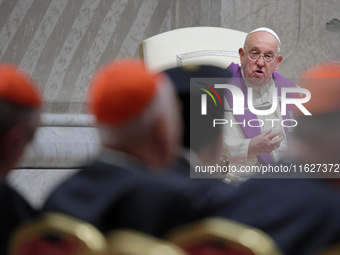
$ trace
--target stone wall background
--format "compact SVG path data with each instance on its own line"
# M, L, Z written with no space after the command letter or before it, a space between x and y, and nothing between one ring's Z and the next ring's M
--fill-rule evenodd
M248 32L253 29L262 26L268 26L277 32L282 42L282 53L284 60L279 70L286 77L296 77L306 68L319 61L330 60L340 61L339 41L340 37L340 22L335 22L327 27L326 23L334 18L340 20L340 2L335 0L312 1L306 0L188 0L28 0L1 0L0 5L0 61L18 64L33 76L40 85L44 96L45 112L58 113L84 113L84 100L89 79L97 68L111 59L127 56L138 56L138 45L140 41L156 34L178 28L194 26L219 26Z
M86 112L85 102L88 83L92 75L97 68L111 59L129 56L138 56L138 45L142 40L159 33L182 27L199 26L213 26L229 28L248 32L255 28L262 26L270 27L278 33L282 42L281 52L284 58L278 72L289 78L297 78L302 71L318 62L327 60L340 61L340 0L284 0L168 0L0 0L0 62L13 62L29 72L40 86L44 99L44 114L70 114L66 119ZM82 143L80 126L75 122L63 127L47 123L40 129L48 129L39 133L51 134L47 136L38 135L38 150L31 149L30 161L35 168L45 159L39 158L39 148L51 152L49 156L57 158L46 160L50 162L63 161L63 168L68 163L57 155L64 155L60 148L67 148L79 153L79 148L84 148L87 159L96 153L97 137L89 125L82 127L91 138L87 143ZM61 170L57 164L47 167L41 166L43 170L23 169L14 171L9 178L11 184L26 196L32 204L38 206L49 189L65 176L70 174L67 170ZM72 131L76 137L73 145L68 144L63 134L73 137ZM67 151L68 160L72 160L72 153Z
M287 0L283 1L275 0L211 0L206 1L190 0L178 1L176 20L176 27L197 26L218 26L248 32L258 27L266 26L272 28L279 36L282 44L281 53L283 56L283 61L279 68L279 72L287 77L296 78L306 69L316 63L323 61L340 61L340 1L336 0L311 1L309 0Z

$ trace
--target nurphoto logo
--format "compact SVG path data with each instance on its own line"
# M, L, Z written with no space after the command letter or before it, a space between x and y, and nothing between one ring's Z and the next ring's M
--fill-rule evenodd
M245 115L245 111L248 111L254 115L251 116L265 116L273 114L278 109L278 105L280 105L280 114L289 116L289 118L280 119L278 118L266 118L263 120L257 118L245 119L239 122L235 122L235 120L219 119L214 119L212 124L214 127L217 125L238 125L253 127L261 127L265 125L265 122L270 124L273 128L277 122L281 122L281 126L288 128L293 128L299 123L294 119L292 109L293 107L300 110L304 115L308 116L312 115L303 104L308 102L311 98L311 93L306 89L298 87L285 87L279 88L280 92L276 87L272 88L270 96L271 98L270 103L268 102L258 105L253 105L253 88L248 86L246 95L238 86L228 84L216 83L212 86L202 82L195 82L203 86L198 88L205 92L205 93L201 95L201 115L208 115L207 98L208 94L216 107L223 107L221 98L216 90L221 89L230 92L233 101L232 108L224 110L231 113L235 116L240 116ZM291 97L292 94L300 96L297 97Z
M302 88L291 88L281 88L281 111L283 116L287 114L286 108L288 104L293 104L301 110L304 115L312 115L302 104L307 102L310 100L311 96L310 92L306 89ZM234 102L233 109L233 115L244 115L244 97L243 93L241 89L233 85L227 84L215 84L214 87L218 89L228 89L232 94ZM278 99L277 88L273 88L272 99L273 102L269 109L256 109L253 104L252 100L253 96L253 88L247 88L248 93L247 100L249 111L257 115L267 115L271 114L276 110L278 103ZM207 108L206 95L202 94L201 109L202 115L207 115L206 108ZM303 98L288 98L287 95L289 93L296 93L303 94L306 96ZM208 85L202 83L202 85L209 86L211 90L215 93L220 101L221 100L215 89ZM210 95L213 99L216 105L215 100L209 91L202 89Z

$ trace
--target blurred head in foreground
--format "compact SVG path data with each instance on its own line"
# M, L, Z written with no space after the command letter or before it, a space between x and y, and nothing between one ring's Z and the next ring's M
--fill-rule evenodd
M340 64L332 62L325 62L312 67L303 73L300 80L300 86L309 90L311 94L311 99L303 105L313 116L305 116L301 113L297 113L297 117L298 125L295 127L294 132L296 143L296 152L298 160L309 163L340 163L340 102Z
M89 90L89 100L91 112L95 115L99 130L102 143L104 147L124 152L137 158L150 167L156 168L165 166L171 161L178 152L182 129L181 120L179 114L179 103L170 80L164 75L159 73L155 74L148 71L139 59L121 59L107 64L98 70L92 79Z
M219 125L213 126L213 119L224 119L223 93L224 89L214 89L214 83L227 83L230 73L224 69L215 66L203 65L188 66L172 68L165 71L173 82L181 100L182 106L182 116L184 123L184 138L182 143L185 148L189 148L196 153L204 165L215 164L220 157L222 152L223 130L223 125ZM201 114L201 106L202 94L206 94L207 112L206 116ZM216 100L213 102L212 96ZM219 99L221 99L221 106ZM211 96L207 93L209 92Z
M33 138L35 132L40 122L40 118L41 98L36 86L29 76L15 66L10 64L0 64L0 173L1 177L5 177L10 170L14 168L22 154L26 146Z

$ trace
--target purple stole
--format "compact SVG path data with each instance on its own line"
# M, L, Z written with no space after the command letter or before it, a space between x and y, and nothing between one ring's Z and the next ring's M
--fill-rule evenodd
M246 138L250 139L260 134L261 132L261 127L249 127L247 124L249 120L253 119L257 119L257 116L248 110L245 110L244 115L234 115L238 122L244 123L244 120L246 124L245 127L241 124L240 126ZM227 69L232 73L232 79L230 79L229 84L235 85L242 90L245 99L244 102L244 107L246 108L248 107L247 96L248 95L247 91L247 87L244 82L239 65L232 62ZM281 97L281 87L296 87L295 84L276 72L274 72L273 77L275 85L278 89L278 97ZM257 158L260 163L265 165L274 163L274 161L271 154L262 154L257 156ZM226 89L225 94L226 99L230 107L233 108L233 99L232 95L230 91ZM287 119L291 119L288 113L292 111L292 106L287 104L287 114L282 116L283 120ZM288 130L285 126L284 128L287 139L289 135ZM288 98L290 93L288 93L287 96Z

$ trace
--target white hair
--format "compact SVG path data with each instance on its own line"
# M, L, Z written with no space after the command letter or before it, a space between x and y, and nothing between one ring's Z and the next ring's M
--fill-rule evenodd
M275 37L277 39L278 43L278 53L280 53L280 49L281 43L279 37L276 33L276 32L269 28L265 27L261 27L256 29L255 29L248 33L245 39L244 45L243 48L245 48L245 46L247 43L247 42L249 35L255 32L261 32L261 31L269 33Z
M115 145L123 142L129 138L144 134L149 131L153 123L156 118L162 115L166 115L169 110L173 105L173 99L175 95L175 91L171 82L167 77L163 76L159 79L154 97L150 104L142 111L139 116L120 126L116 127L109 126L103 125L98 126L99 134L101 139L103 143L111 145Z

